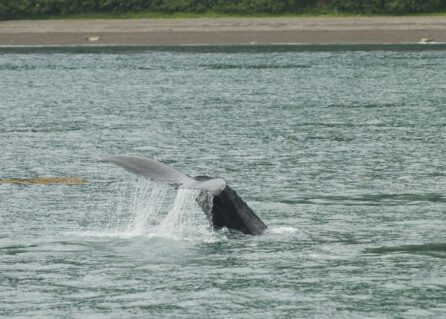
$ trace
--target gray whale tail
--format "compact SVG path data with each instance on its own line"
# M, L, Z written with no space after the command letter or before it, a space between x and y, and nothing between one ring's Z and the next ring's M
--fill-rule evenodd
M163 183L184 188L197 189L201 189L209 191L213 195L221 192L225 188L226 184L225 180L220 178L213 178L203 181L198 180L191 177L166 164L148 158L136 156L120 156L111 156L100 159L99 161L106 162L110 162L123 168L135 174L149 179L159 183Z
M135 174L149 179L159 183L167 184L183 188L199 189L204 190L196 200L205 213L212 226L217 229L225 227L239 231L246 234L259 235L268 227L262 221L233 189L229 187L224 179L204 176L191 177L168 165L149 158L136 156L123 156L108 156L99 160L103 162L110 162L123 168ZM212 200L212 205L209 205L210 200Z

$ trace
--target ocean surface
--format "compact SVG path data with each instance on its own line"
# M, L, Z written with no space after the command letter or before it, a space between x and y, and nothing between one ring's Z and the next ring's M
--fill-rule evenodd
M88 181L83 185L21 185L0 182L0 318L446 318L446 46L363 46L190 47L0 48L0 178L77 177ZM176 189L137 178L114 165L97 161L104 156L121 154L144 155L167 163L190 175L222 176L269 226L262 236L243 235L227 230L212 231L195 200L196 191Z

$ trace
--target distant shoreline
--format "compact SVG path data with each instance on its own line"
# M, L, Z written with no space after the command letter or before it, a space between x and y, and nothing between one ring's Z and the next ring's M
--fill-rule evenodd
M383 17L291 17L267 18L209 18L187 19L114 19L50 20L26 20L0 21L0 46L53 45L238 45L261 44L391 44L414 43L425 41L446 42L446 16L425 16Z

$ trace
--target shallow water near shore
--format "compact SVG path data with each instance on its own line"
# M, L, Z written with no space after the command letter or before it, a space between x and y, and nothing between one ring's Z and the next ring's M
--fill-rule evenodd
M0 184L0 318L442 318L446 312L446 50L409 50L402 45L382 50L378 47L321 49L317 47L280 49L254 46L246 50L222 47L146 48L142 49L98 48L92 51L74 48L17 51L0 49L0 178L75 177L89 181L80 185L26 185ZM110 154L144 155L163 161L190 175L223 176L270 227L263 236L246 236L225 230L213 231L195 201L196 193L146 182L97 159Z

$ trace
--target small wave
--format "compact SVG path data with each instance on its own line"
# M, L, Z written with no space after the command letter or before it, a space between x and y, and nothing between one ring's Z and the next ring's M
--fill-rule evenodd
M215 232L197 233L195 237L191 236L181 236L175 234L156 232L152 233L148 233L142 234L138 232L126 231L115 231L88 230L84 231L76 231L66 232L65 235L70 236L83 238L100 239L109 239L128 240L138 238L152 238L165 239L173 241L192 241L190 242L196 241L204 243L214 243L226 238L226 234L223 232Z
M36 244L29 244L9 243L4 244L0 244L0 254L7 255L17 255L23 253L25 253L30 249L38 247L38 245Z
M404 106L403 104L391 103L370 103L364 102L366 103L350 104L340 104L338 103L334 104L330 104L327 106L328 108L357 109L370 109L379 108L377 109L384 108L400 108ZM360 125L362 124L357 124Z
M366 253L379 254L402 253L421 255L427 255L433 257L446 258L446 243L428 243L424 244L414 244L410 245L390 246L386 246L374 248L370 248L365 250Z
M327 205L337 205L341 204L347 206L376 206L385 205L385 206L406 204L415 205L419 205L427 202L434 203L442 203L446 201L446 197L442 194L436 193L384 193L380 194L375 194L342 195L323 195L311 197L303 197L299 199L287 200L282 200L283 203L290 204L304 204Z
M135 232L115 231L90 230L87 230L83 231L76 231L66 232L65 235L80 237L104 238L120 238L124 239L128 238L132 238L137 237L142 235L140 234Z
M201 67L209 69L221 70L236 69L284 69L309 68L310 66L299 64L252 64L246 65L240 64L203 64L199 66Z

